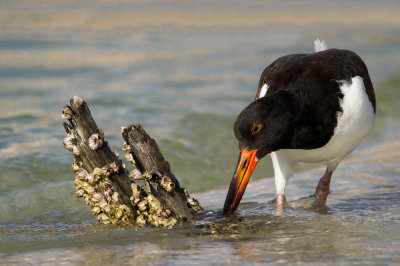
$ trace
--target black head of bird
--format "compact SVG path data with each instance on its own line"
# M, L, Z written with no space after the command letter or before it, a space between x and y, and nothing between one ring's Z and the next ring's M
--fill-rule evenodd
M280 149L290 147L290 141L292 133L291 128L295 107L291 94L286 91L281 91L270 97L264 97L257 100L246 107L238 116L234 124L234 133L239 143L240 153L238 161L224 207L224 212L229 212L236 209L242 197L250 177L259 160L271 152Z

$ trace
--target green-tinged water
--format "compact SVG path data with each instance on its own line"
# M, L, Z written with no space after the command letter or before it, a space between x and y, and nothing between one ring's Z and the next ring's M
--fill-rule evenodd
M175 264L311 263L318 264L400 264L400 258L400 178L400 112L398 101L400 94L400 4L396 1L351 1L336 3L301 1L270 2L212 1L200 2L90 1L0 1L0 264L56 263ZM259 77L264 67L280 56L290 53L311 53L313 41L317 37L326 41L329 47L345 48L357 52L366 62L377 93L378 117L376 128L354 153L342 163L333 179L327 210L322 213L314 213L305 208L307 200L298 201L313 192L318 179L324 170L316 165L300 164L288 187L287 198L294 202L285 215L276 214L273 206L274 188L273 172L269 158L265 158L256 169L236 216L226 218L220 213L238 155L238 147L232 131L232 125L238 113L254 99ZM75 197L71 167L73 156L61 146L65 133L62 126L61 109L76 94L86 100L99 127L103 129L112 148L121 152L120 127L140 122L158 142L173 171L208 211L199 222L168 229L104 226L99 224L83 201Z

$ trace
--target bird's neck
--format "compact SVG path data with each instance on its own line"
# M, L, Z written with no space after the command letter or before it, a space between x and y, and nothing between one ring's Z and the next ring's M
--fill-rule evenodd
M296 115L299 111L299 106L292 94L288 91L282 90L268 97L268 104L270 107L270 112L268 116L268 120L270 136L271 142L270 140L269 144L271 151L275 151L281 149L287 149L292 148L292 142L294 131L293 126Z

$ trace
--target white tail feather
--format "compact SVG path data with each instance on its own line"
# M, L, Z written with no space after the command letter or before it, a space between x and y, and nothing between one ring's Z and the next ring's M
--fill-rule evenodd
M314 48L315 52L318 52L323 51L327 49L327 45L325 41L321 41L317 38L314 42Z

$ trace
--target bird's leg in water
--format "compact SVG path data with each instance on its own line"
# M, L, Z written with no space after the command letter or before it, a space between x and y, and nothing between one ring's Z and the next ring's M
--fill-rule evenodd
M280 194L279 193L276 197L276 203L275 201L276 211L279 212L284 212L286 211L285 204L286 200L284 195Z
M314 195L315 197L315 201L313 205L315 211L320 211L325 205L329 191L330 184L332 173L333 172L327 169L324 175L320 180L316 188L316 191Z

